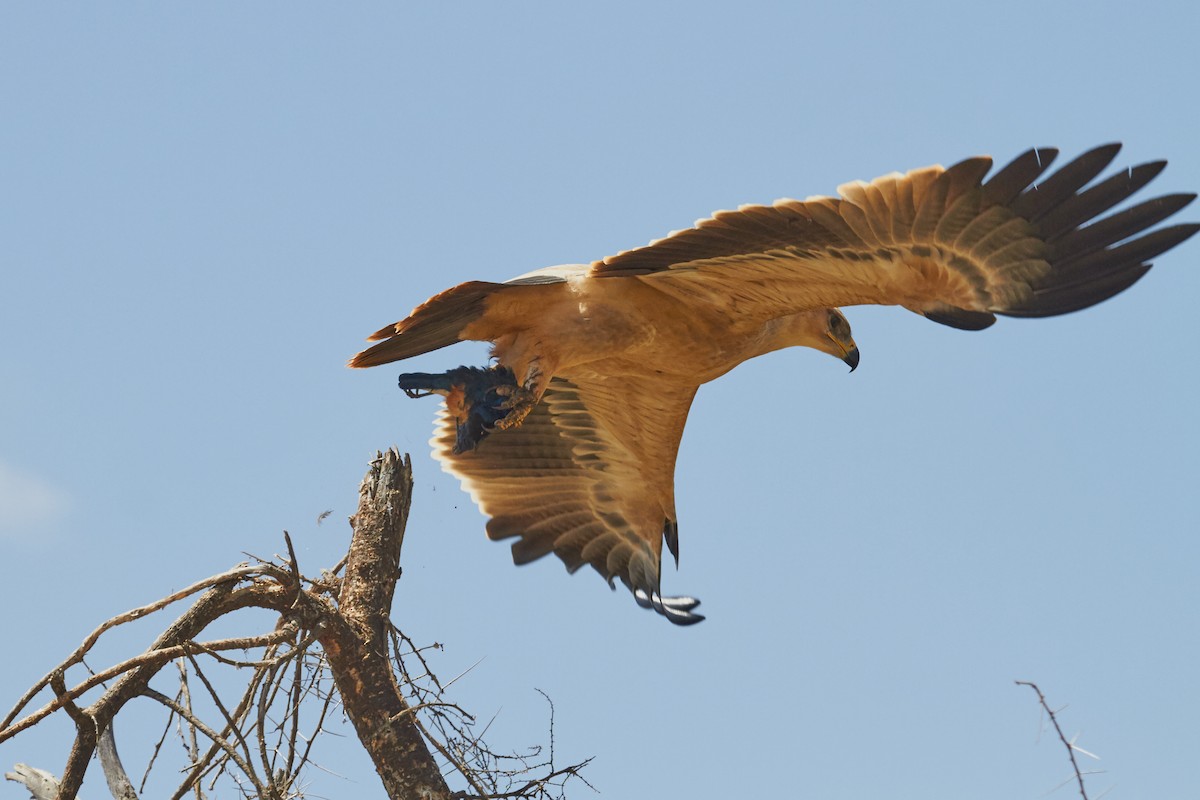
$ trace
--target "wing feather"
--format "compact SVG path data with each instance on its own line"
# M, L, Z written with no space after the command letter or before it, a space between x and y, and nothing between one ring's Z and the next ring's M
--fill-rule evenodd
M1094 186L1061 203L1057 208L1041 217L1037 227L1048 240L1052 240L1082 225L1130 196L1142 188L1165 168L1166 162L1162 160L1141 165L1116 174Z
M725 211L645 247L622 253L591 265L592 277L637 275L668 294L729 309L742 322L763 321L805 309L863 304L901 305L944 324L973 329L987 327L998 314L1035 317L1062 314L1098 303L1131 285L1149 269L1149 259L1196 233L1195 224L1150 230L1186 206L1196 195L1170 194L1103 216L1162 172L1165 162L1154 161L1128 169L1088 186L1115 158L1121 146L1111 143L1086 152L1038 183L1058 152L1049 148L1029 150L985 180L993 162L987 157L969 158L947 169L935 166L838 187L840 196L777 201L773 206L744 206L737 211Z
M1109 143L1086 152L1061 168L1041 184L1032 185L1010 204L1011 211L1034 222L1074 195L1114 160L1121 147L1120 143Z
M1035 182L1054 161L1059 151L1054 148L1033 148L1019 156L992 176L984 186L988 204L1008 206L1023 192Z
M572 572L588 563L609 582L619 579L631 588L656 593L659 589L662 542L669 531L675 548L674 467L678 445L695 390L652 378L625 378L615 381L588 374L553 379L542 400L519 427L492 432L473 452L453 453L456 434L453 419L443 410L432 443L435 455L447 471L457 476L489 519L487 533L493 540L514 539L513 560L522 565L554 552Z

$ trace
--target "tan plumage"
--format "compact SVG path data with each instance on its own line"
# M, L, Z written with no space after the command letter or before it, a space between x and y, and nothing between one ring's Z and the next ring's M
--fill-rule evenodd
M518 428L492 434L474 451L454 455L455 424L443 409L433 441L435 455L461 479L464 487L490 518L487 535L494 540L520 537L513 547L514 561L524 564L554 551L572 571L589 562L606 578L621 577L634 587L657 587L660 550L665 520L674 520L673 476L675 456L694 392L654 378L630 377L619 382L593 378L553 379L540 402Z
M554 552L573 570L589 562L609 581L618 578L675 622L696 621L689 603L658 602L661 543L677 553L673 483L676 450L695 390L747 359L785 346L806 345L857 364L857 351L839 307L858 304L899 305L943 324L974 331L994 324L996 314L1035 317L1061 314L1093 305L1125 289L1149 270L1148 260L1190 237L1200 226L1189 224L1146 230L1185 206L1195 195L1164 195L1094 221L1157 176L1166 162L1143 164L1087 187L1120 150L1110 144L1085 153L1037 185L1057 151L1032 149L985 181L992 162L986 157L971 158L948 169L930 167L839 187L840 198L814 197L723 212L648 245L594 263L541 270L506 283L468 282L443 292L370 338L383 341L351 359L351 367L375 366L469 339L491 341L499 370L484 384L455 372L453 391L446 376L402 375L409 384L456 396L451 412L443 411L433 443L435 454L489 516L488 533L494 540L515 537L514 558L520 564ZM471 413L494 415L497 430L481 440L480 419L464 434ZM499 380L508 401L500 407L492 390Z

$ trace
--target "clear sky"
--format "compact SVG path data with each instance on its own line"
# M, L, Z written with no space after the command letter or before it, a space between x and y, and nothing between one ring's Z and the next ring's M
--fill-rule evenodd
M396 368L345 370L364 337L439 290L467 279L501 280L544 265L590 261L649 241L722 207L833 192L839 183L987 152L1004 162L1030 146L1059 146L1067 157L1111 139L1127 143L1118 165L1170 158L1152 192L1200 191L1200 6L1194 3L562 3L86 5L9 3L0 8L0 556L5 567L0 693L5 707L104 619L257 554L280 552L287 528L312 574L344 552L358 483L374 450L393 445L412 453L417 484L394 617L416 641L444 643L432 666L447 678L483 660L454 686L458 701L494 723L488 737L501 750L546 739L545 690L554 700L559 761L597 757L586 775L606 798L1042 798L1071 774L1023 679L1039 682L1081 746L1101 757L1089 790L1113 798L1179 797L1196 788L1200 589L1198 380L1200 241L1173 250L1131 291L1088 311L1049 320L1005 319L983 333L957 332L896 309L848 309L863 361L856 373L817 352L783 351L747 364L699 393L678 460L681 571L668 570L663 591L699 595L707 622L676 629L585 571L569 577L556 560L515 569L506 546L486 541L479 511L427 454L435 401L409 401L395 387ZM333 739L316 758L347 778L313 773L314 795L382 797L365 758ZM61 771L70 731L64 720L0 747L0 759ZM162 724L148 715L119 729L123 755L136 764ZM483 362L483 347L465 344L409 362L418 371ZM144 647L149 628L124 643Z

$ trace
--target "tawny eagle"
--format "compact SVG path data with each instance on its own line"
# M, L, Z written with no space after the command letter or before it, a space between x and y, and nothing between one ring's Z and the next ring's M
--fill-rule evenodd
M400 385L413 397L433 391L446 397L432 442L434 454L490 518L486 533L494 540L513 538L512 557L520 565L554 552L571 571L589 563L611 584L619 578L640 602L682 625L700 620L694 598L659 595L662 544L679 562L673 467L689 408L698 388L752 357L795 344L812 347L857 366L858 350L839 307L860 304L897 305L956 329L979 330L994 324L996 315L1045 318L1092 306L1126 289L1147 272L1150 260L1193 235L1200 225L1182 224L1148 230L1195 199L1193 194L1168 194L1097 219L1143 187L1163 169L1165 161L1142 164L1088 186L1115 157L1120 145L1111 144L1089 151L1039 182L1058 151L1046 148L1029 150L987 179L991 158L972 157L946 169L934 166L838 187L839 198L819 196L723 211L650 244L590 264L545 268L504 283L472 281L445 290L369 338L382 341L352 358L350 367L371 367L421 354L464 340L491 341L495 365L489 369L462 367L443 374L401 374Z

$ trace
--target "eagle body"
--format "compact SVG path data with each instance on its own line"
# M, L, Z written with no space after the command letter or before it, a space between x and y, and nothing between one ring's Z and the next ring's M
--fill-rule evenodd
M678 624L697 622L696 600L660 595L662 545L678 559L678 526L674 500L674 460L696 389L748 359L788 346L808 346L857 366L859 354L841 307L865 304L900 306L935 322L968 331L988 328L998 316L1047 317L1083 309L1116 295L1147 274L1152 259L1195 234L1200 225L1190 223L1153 227L1193 201L1195 194L1168 194L1112 211L1163 171L1165 161L1137 165L1096 181L1120 149L1116 144L1094 148L1044 178L1057 150L1030 149L993 174L991 158L971 157L947 169L934 166L843 185L837 197L818 196L726 210L647 245L590 264L544 268L504 283L468 280L429 299L406 317L369 337L378 343L352 358L350 367L368 367L404 359L464 340L490 341L495 365L489 369L462 367L438 374L401 374L400 387L413 396L432 392L446 397L432 442L435 457L459 480L488 517L488 537L513 540L513 559L520 564L554 553L573 571L589 563L608 581L625 583L639 602Z
M825 321L810 322L811 312L764 320L743 318L727 303L698 303L663 291L653 280L641 277L600 281L587 279L588 265L573 265L573 276L554 283L509 285L489 302L478 319L464 326L460 338L492 342L492 356L519 375L527 375L536 360L544 371L559 375L586 375L596 379L652 375L686 386L697 386L721 376L749 358L805 341L804 335ZM566 268L557 266L553 274L561 276ZM512 320L524 321L515 329Z

